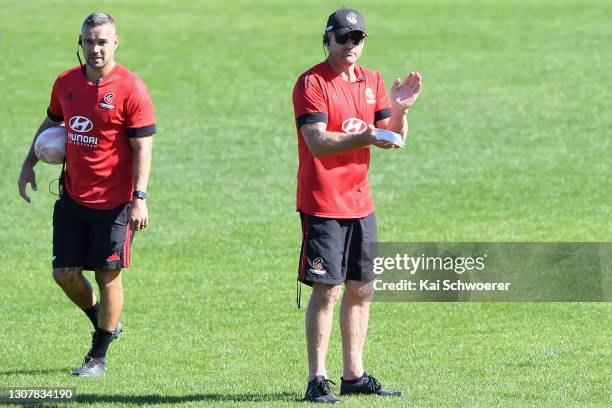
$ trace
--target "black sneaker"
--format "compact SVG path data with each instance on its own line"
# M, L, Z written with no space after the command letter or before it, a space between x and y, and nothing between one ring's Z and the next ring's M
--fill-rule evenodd
M79 368L73 371L73 375L81 377L98 377L104 374L105 370L105 360L102 358L96 358L86 355L84 359L83 365Z
M311 402L322 403L339 403L340 401L332 392L329 385L330 383L336 385L331 380L327 379L323 376L316 376L313 380L309 382L307 388L304 399Z
M341 388L340 395L355 394L374 394L382 396L394 396L403 397L403 392L399 391L385 390L375 378L370 376L364 372L363 377L358 381L354 383L350 383L341 378Z

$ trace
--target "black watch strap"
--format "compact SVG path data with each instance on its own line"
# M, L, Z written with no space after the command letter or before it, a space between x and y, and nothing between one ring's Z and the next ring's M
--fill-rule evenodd
M136 190L135 192L134 190L132 196L135 198L142 199L142 200L146 199L147 195L147 193L145 192Z

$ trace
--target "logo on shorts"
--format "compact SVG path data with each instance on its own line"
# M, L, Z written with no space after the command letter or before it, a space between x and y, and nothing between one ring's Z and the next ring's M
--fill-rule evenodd
M367 124L363 120L356 118L350 118L345 120L342 124L342 130L349 134L356 134L363 133L367 128Z
M111 92L104 95L103 99L104 100L100 102L100 107L107 109L114 109L115 107L112 103L114 97L114 93Z
M309 270L312 274L319 275L323 275L327 272L324 268L323 263L323 259L319 257L312 261L312 266L314 267Z
M69 121L69 125L72 130L76 132L88 132L93 129L93 124L91 120L85 117L81 116L72 116Z
M116 252L115 252L105 260L108 262L111 262L120 261L120 257L118 253Z

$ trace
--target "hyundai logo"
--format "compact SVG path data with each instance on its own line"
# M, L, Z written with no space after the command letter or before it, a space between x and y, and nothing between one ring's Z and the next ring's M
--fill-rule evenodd
M366 131L368 125L363 120L356 118L349 118L342 123L342 127L343 131L347 133L352 135L361 133Z
M91 121L87 118L82 116L72 116L69 121L69 125L72 130L76 132L87 132L93 129L93 125Z

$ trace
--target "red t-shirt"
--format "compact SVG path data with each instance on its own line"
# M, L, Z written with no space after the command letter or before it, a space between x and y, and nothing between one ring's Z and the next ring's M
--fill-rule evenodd
M155 116L152 102L148 89L139 77L117 63L113 70L97 83L91 82L86 79L80 66L63 72L55 81L47 114L51 120L59 122L64 120L67 132L66 151L66 168L65 189L74 200L82 205L97 209L111 209L131 201L133 186L133 158L129 138L147 136L155 133Z
M317 158L312 155L303 137L300 128L304 123L327 122L327 132L360 133L366 130L367 126L390 116L390 107L381 73L360 67L354 67L358 81L350 83L344 80L333 69L328 62L324 61L313 67L300 76L294 87L293 100L298 138L299 161L297 189L297 210L312 215L330 218L359 218L367 216L375 210L367 177L370 159L369 147L360 148L344 153Z

